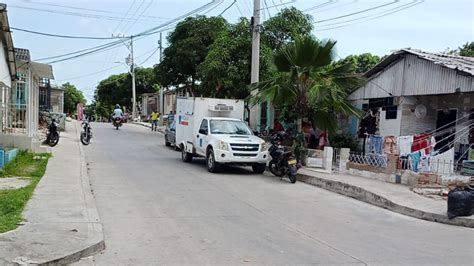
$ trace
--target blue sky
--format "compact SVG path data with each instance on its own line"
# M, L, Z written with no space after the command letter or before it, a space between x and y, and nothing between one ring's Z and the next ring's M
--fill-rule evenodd
M329 1L289 0L262 0L262 18L267 19L277 13L281 7L293 5L313 16L315 23L314 35L321 39L330 38L337 40L337 53L339 57L368 52L379 55L384 55L395 49L409 47L434 52L441 52L448 48L455 48L469 41L474 41L474 0L397 0L338 0ZM149 29L210 2L210 0L98 0L64 1L46 0L7 0L9 21L12 27L50 33L68 35L109 37L113 34L133 34ZM88 100L92 99L95 86L99 81L112 74L128 71L124 61L128 54L128 48L122 45L112 50L77 59L53 64L56 83L71 82L84 92ZM17 31L13 31L14 46L29 49L34 60L84 49L107 43L111 40L73 40L39 36ZM156 64L160 58L156 51L159 35L155 34L135 42L136 63L146 67ZM223 15L228 21L233 22L243 15L249 17L254 0L238 0ZM206 15L218 15L235 0L224 0L215 8ZM416 4L411 7L392 14L387 14L411 4ZM350 14L365 9L372 9L359 14ZM128 10L128 21L121 19ZM78 7L74 9L61 7L57 5Z

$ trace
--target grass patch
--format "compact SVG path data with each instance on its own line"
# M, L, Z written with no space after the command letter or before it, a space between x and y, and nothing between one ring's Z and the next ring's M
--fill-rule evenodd
M0 190L0 233L15 229L22 220L22 212L27 202L31 197L36 186L45 172L50 154L37 154L24 151L20 151L16 158L7 164L4 168L0 170L0 178L12 176L25 177L31 178L31 183L26 187L18 189ZM46 157L46 159L33 160L34 156Z

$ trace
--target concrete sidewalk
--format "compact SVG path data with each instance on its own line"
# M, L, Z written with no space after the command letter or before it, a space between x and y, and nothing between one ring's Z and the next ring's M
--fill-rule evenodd
M474 227L474 216L462 217L457 217L453 219L448 219L447 214L447 202L444 200L438 200L425 197L412 192L407 185L396 184L375 180L365 178L347 174L331 173L329 174L306 168L298 170L299 180L316 186L378 206L405 215L425 220L453 225L469 227Z
M105 248L103 231L93 197L89 181L82 145L79 140L80 125L77 121L67 122L67 132L61 132L59 144L53 148L53 156L49 161L46 172L34 192L24 211L23 215L25 222L15 230L0 235L0 265L19 265L52 263L53 264L65 264L73 262L84 256L89 256Z

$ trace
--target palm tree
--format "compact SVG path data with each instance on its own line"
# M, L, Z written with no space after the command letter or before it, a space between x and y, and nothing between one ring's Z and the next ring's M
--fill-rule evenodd
M337 128L336 113L360 115L360 111L346 101L349 90L363 84L364 80L354 73L354 68L352 64L333 64L336 40L319 41L310 36L304 36L285 46L274 54L273 60L277 71L276 75L271 79L257 83L253 88L259 90L253 97L253 102L271 100L276 106L284 104L293 106L297 116L297 129L300 134L302 130L302 117L309 117L319 129L334 132Z

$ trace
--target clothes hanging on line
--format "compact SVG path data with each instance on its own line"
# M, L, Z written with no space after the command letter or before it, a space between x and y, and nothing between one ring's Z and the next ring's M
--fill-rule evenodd
M384 152L388 154L397 154L397 149L396 144L397 146L397 141L395 137L396 136L386 136L384 139Z
M405 156L412 152L411 151L413 140L413 136L401 136L397 138L398 149L400 154L400 156Z
M371 135L369 139L369 153L378 154L382 154L383 142L383 137L381 136L375 135Z
M418 151L416 152L410 153L408 156L409 160L411 164L410 167L411 165L410 169L416 172L418 171L418 169L421 157L421 153Z
M413 142L411 150L413 152L419 151L423 149L425 149L425 151L428 155L429 154L429 150L430 144L428 140L429 140L429 134L425 133L420 133L422 134L418 134L414 135L413 140Z

